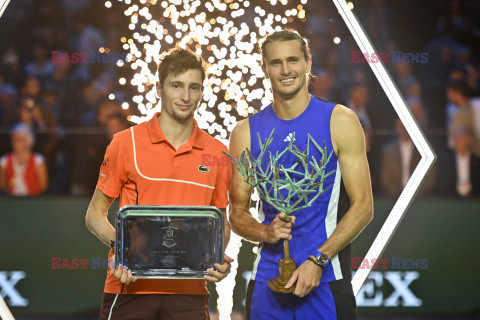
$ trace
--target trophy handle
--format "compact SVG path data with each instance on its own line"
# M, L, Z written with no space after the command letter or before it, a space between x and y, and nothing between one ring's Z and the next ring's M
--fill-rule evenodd
M285 239L284 240L284 254L285 260L286 260L290 259L289 250L289 240Z
M294 260L290 258L289 251L289 240L284 239L284 256L285 258L278 261L279 265L279 275L275 278L269 280L268 284L271 289L276 292L281 293L292 293L295 289L295 285L294 285L288 289L285 288L285 286L291 277L292 277L293 273L296 269L296 265Z

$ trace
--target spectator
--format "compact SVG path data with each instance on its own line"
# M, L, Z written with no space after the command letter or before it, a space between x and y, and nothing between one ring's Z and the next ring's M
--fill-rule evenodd
M437 24L437 28L440 32L450 34L457 34L461 32L464 27L467 23L467 20L462 11L461 0L453 0L449 2L449 8L446 10L444 15L438 19Z
M21 94L25 97L33 99L36 101L40 98L40 96L42 89L41 82L39 78L35 77L28 77L21 88Z
M102 93L98 89L95 81L91 81L83 84L82 95L78 101L73 103L73 107L72 107L65 111L67 112L66 117L66 125L70 125L91 126L95 124L97 110L96 106L102 97Z
M4 85L0 85L0 123L2 122L5 115L9 112L14 109L17 102L17 91L15 87L9 84L2 84Z
M58 92L49 88L44 90L43 90L41 94L40 104L45 111L52 115L55 119L58 124L58 119L59 119L63 116L62 113L61 107L59 106L58 99Z
M75 22L75 30L78 34L78 41L75 48L78 52L84 52L88 53L97 52L100 47L105 45L105 38L101 31L96 27L85 22L85 17L78 16Z
M454 117L458 110L458 106L454 103L453 104L452 98L448 98L449 87L451 87L455 82L458 88L458 83L465 82L467 78L467 71L463 67L457 66L450 71L449 76L449 81L450 85L447 88L447 103L445 109L446 118L445 127L449 129L449 126L452 122ZM462 90L467 92L467 87L462 85ZM450 142L449 145L452 146L454 142ZM453 99L453 100L457 101L459 99ZM459 89L453 89L458 91Z
M107 119L106 125L107 133L109 141L111 141L113 137L114 134L130 127L130 124L126 117L121 113L117 112L117 113L110 114Z
M401 120L398 117L395 122L396 134L395 140L385 146L382 151L382 163L380 177L382 188L385 194L392 196L397 196L401 193L421 158ZM417 99L411 99L409 105L411 112L421 126L425 127L426 121L426 111ZM435 174L433 169L427 174L420 192L422 194L426 194L431 191L435 185Z
M450 148L454 150L455 137L459 131L466 131L472 134L472 142L471 147L474 154L480 156L480 145L479 132L476 132L477 126L474 120L476 116L472 107L470 97L470 92L467 83L463 79L450 84L447 89L447 99L457 107L457 110L453 112L453 116L451 120L447 125L449 135L447 143Z
M327 71L320 69L317 71L312 84L312 92L314 96L321 99L330 101L334 99L332 92L333 87L335 82L335 79L332 74Z
M37 141L35 145L35 149L45 156L49 165L49 176L53 176L55 165L56 152L58 151L59 139L58 134L59 128L55 117L53 113L39 105L35 103L33 99L29 98L24 98L14 112L8 115L5 120L8 125L23 124L29 127L35 135Z
M36 43L33 47L33 61L28 62L25 67L25 73L27 77L35 77L41 80L41 82L46 82L50 80L53 75L55 68L54 64L51 62L51 58L44 45L40 43Z
M5 50L0 60L0 71L5 75L6 81L16 86L20 86L23 76L20 63L19 55L17 49L12 45L7 45Z
M448 125L449 132L448 139L448 146L454 151L455 155L456 180L455 184L457 193L463 197L468 197L475 193L477 187L475 179L471 179L477 176L478 159L480 156L480 132L478 132L479 125L474 121L480 116L476 114L471 102L469 89L467 84L463 79L450 84L447 90L447 97L457 108L452 120Z
M459 195L463 197L469 197L480 194L480 157L472 152L473 137L472 133L465 130L460 130L455 135L455 141L454 145L456 168L456 190Z
M395 77L401 93L406 97L420 97L421 94L420 85L418 81L414 75L411 70L411 63L406 63L400 62L395 64Z
M4 119L10 114L13 114L17 104L17 100L18 94L17 89L13 86L7 83L0 85L0 125L4 123ZM7 134L2 134L0 137L0 154L4 154L8 150L10 149L10 139Z
M366 151L369 152L371 148L371 135L372 125L369 116L367 112L367 103L369 99L369 95L368 88L365 83L355 83L350 90L349 101L346 105L355 112L358 117L364 131L365 135Z
M109 123L110 117L116 113L120 112L120 108L116 102L108 99L105 99L99 104L95 121L92 127L102 129L103 132L96 134L91 134L86 137L82 136L77 138L81 139L74 144L77 145L83 145L81 149L76 148L73 152L73 172L71 180L71 192L75 195L85 195L89 194L94 190L96 182L98 179L98 168L102 162L104 153L111 139L108 130L110 124L110 130L116 130L115 123Z
M120 112L120 106L116 103L118 102L108 99L104 99L100 104L98 108L97 115L97 125L95 126L107 127L107 123L110 116L116 113Z
M93 54L98 51L99 47L106 46L106 41L104 36L101 31L92 25L86 24L84 17L77 17L74 26L75 30L78 34L77 41L73 47L76 52ZM76 72L77 76L85 81L91 78L91 70L92 64L80 63L77 67Z
M44 157L37 153L32 152L34 141L34 135L28 126L24 124L20 124L15 126L12 132L12 145L13 151L2 157L0 161L0 188L6 191L8 195L19 196L30 196L42 194L47 188L48 184L48 176Z
M83 11L81 10L86 10L90 5L91 7L91 0L61 0L61 3L62 9L69 13L69 16L74 16L76 12Z
M3 125L10 126L20 123L24 124L30 127L35 133L48 131L48 129L53 129L55 126L55 117L50 113L42 110L41 106L36 103L34 99L30 98L23 98L19 104L16 108L10 110L5 116L3 120Z

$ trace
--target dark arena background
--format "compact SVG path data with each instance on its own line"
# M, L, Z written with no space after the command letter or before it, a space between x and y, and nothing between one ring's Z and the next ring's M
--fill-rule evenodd
M176 45L190 48L205 59L208 72L203 97L195 117L200 127L227 145L230 133L237 122L257 112L272 101L270 86L261 69L258 42L265 35L281 28L293 28L310 40L313 61L310 92L318 97L345 105L356 112L364 129L374 195L375 218L352 244L352 268L354 272L371 269L356 297L359 319L480 319L480 313L480 53L480 2L476 0L359 0L346 3L373 45L374 53L363 52L352 35L334 1L326 0L9 0L0 2L0 78L0 151L1 159L0 236L0 294L15 319L97 319L106 272L107 248L86 229L85 212L94 189L105 150L114 133L146 120L160 109L155 90L156 68L162 53ZM407 166L400 145L411 139L370 66L382 62L437 157L400 222L377 262L363 259L390 213L421 157L414 147ZM212 319L243 319L246 289L256 250L256 246L233 235L227 253L235 258L231 275L216 286L209 283L210 297L209 307ZM38 188L7 185L5 174L14 139L13 131L26 128L35 135L29 151L35 152L44 172ZM474 126L452 131L462 108L468 108ZM116 201L108 214L112 221L119 205ZM251 210L254 217L258 212L254 202Z

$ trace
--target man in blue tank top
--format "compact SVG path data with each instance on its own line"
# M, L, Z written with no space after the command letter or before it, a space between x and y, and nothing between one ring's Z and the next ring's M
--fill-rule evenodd
M359 121L354 112L344 106L320 100L310 95L308 91L308 77L311 66L311 57L307 41L295 31L285 30L267 36L261 46L263 71L271 83L274 98L273 103L258 113L238 123L231 135L230 146L231 155L239 157L244 149L249 149L255 158L260 154L257 133L263 143L274 129L273 140L268 149L273 153L284 150L292 138L299 150L305 150L309 133L319 145L325 144L328 154L334 150L325 172L335 171L325 181L324 186L332 186L319 197L310 207L297 211L289 217L263 202L259 211L261 222L252 217L249 210L252 189L237 171L233 170L230 197L231 202L230 221L234 231L246 239L260 243L247 293L246 319L356 319L356 306L351 284L350 261L350 244L373 217L373 207L369 168L366 156L364 135ZM278 260L283 258L283 239L289 239L290 255L298 266L285 288L296 285L293 294L276 293L269 288L267 282L278 275ZM282 164L286 167L291 166L295 159L282 157ZM310 155L319 160L320 153L310 147ZM267 159L261 166L267 166Z

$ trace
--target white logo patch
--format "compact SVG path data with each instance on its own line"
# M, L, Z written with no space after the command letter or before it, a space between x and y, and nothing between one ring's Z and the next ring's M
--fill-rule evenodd
M292 140L293 134L294 133L289 133L288 135L284 140L284 142L290 142ZM293 142L295 142L295 140L297 139L293 138Z

